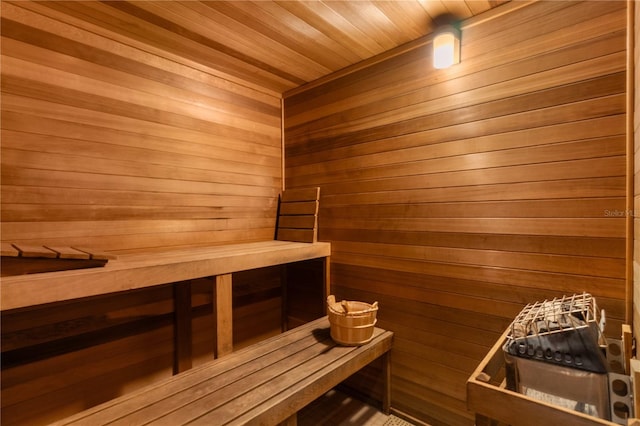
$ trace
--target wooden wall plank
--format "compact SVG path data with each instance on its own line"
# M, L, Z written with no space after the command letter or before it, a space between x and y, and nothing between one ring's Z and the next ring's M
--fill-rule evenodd
M93 19L78 20L80 10L117 15L117 9L98 5L44 4L25 2L3 3L2 124L2 155L3 237L13 241L47 239L47 243L65 244L67 238L98 249L125 250L177 245L260 239L275 220L276 199L281 186L280 111L279 98L221 79L213 69L209 73L125 42L121 35L100 27ZM169 222L162 219L161 209L181 212ZM51 208L55 213L55 221L43 220L40 213ZM216 212L245 211L234 220ZM82 211L99 221L79 223Z
M122 253L165 248L273 239L278 197L282 187L281 104L280 94L187 57L208 50L161 28L139 28L141 34L118 33L127 18L126 13L104 3L1 2L2 20L1 211L1 239L20 245L77 246ZM2 425L45 424L172 374L174 353L172 292L169 287L2 313ZM239 281L244 287L238 307L260 314L261 328L251 328L257 317L244 313L239 315L237 344L280 330L279 274L259 272ZM195 365L213 356L215 320L211 310L213 286L209 280L206 294L193 290L192 324L194 340L190 351L187 342L181 342L182 353L192 353ZM164 51L145 42L142 35L176 38L175 49L185 47L187 55ZM98 20L102 16L114 18L108 26ZM238 60L220 55L224 65ZM278 76L275 84L288 85ZM268 73L261 73L261 79L270 80Z
M633 9L628 17L633 24L633 28L629 30L631 32L634 48L633 56L629 58L629 64L633 66L634 74L629 76L630 81L633 81L633 118L628 119L632 121L633 135L633 156L632 163L634 167L634 183L633 188L634 192L633 213L633 225L634 233L640 226L640 185L637 183L640 178L640 46L637 44L640 36L640 9L637 5L633 4ZM634 234L633 245L633 254L632 271L633 285L632 312L631 318L633 334L636 339L640 338L640 242Z
M466 410L465 381L507 325L525 304L566 294L590 291L607 313L609 335L618 336L625 314L626 129L625 124L626 2L612 2L537 2L505 7L506 12L462 22L462 63L445 70L430 69L430 45L424 45L305 90L300 88L285 97L286 188L320 186L319 239L332 242L332 292L342 298L380 302L379 322L396 332L392 371L394 408L434 425L473 425L473 417Z

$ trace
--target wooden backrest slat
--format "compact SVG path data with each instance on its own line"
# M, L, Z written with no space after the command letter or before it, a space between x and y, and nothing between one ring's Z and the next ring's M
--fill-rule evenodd
M57 258L57 253L40 245L33 245L21 243L12 245L20 251L20 257L34 257L53 258Z
M276 240L312 243L317 242L317 219L319 207L319 199L320 187L313 188L300 188L283 191L280 201L279 212L276 235Z
M46 248L56 252L58 254L58 258L65 259L89 259L91 258L90 254L65 246L53 246L45 245Z
M311 188L300 188L290 189L283 191L281 198L282 202L290 202L313 201L317 201L319 197L319 187L313 187Z
M82 247L76 247L71 247L75 250L89 254L91 259L100 260L115 260L118 256L114 254L100 251L94 249L90 249Z
M1 244L1 256L16 257L18 257L20 254L19 250L15 248L12 244L3 242Z
M318 207L317 200L312 201L292 202L285 202L281 203L280 208L280 215L315 215Z
M283 241L291 241L311 243L317 238L315 230L306 230L284 229L279 229L278 234L278 240Z
M280 216L279 226L282 228L296 229L309 230L315 228L315 216L309 215L297 215L293 216Z

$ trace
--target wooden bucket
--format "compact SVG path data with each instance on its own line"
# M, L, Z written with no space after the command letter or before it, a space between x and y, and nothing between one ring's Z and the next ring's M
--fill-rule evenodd
M347 346L356 346L364 344L370 341L373 337L374 327L377 321L376 316L378 309L378 301L371 304L355 301L347 301L335 302L335 295L330 295L327 299L328 313L331 337L337 343Z

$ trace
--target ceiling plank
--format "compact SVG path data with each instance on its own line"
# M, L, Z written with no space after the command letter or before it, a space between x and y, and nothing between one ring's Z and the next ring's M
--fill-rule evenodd
M435 22L443 15L455 15L456 19L465 19L482 14L509 0L319 0L315 1L265 0L186 0L182 1L142 0L118 1L77 1L21 2L32 10L32 4L61 16L69 16L69 22L80 21L97 28L97 34L119 41L130 40L130 45L147 52L161 52L166 60L179 62L268 93L281 94L345 69L349 69L372 58L425 38L436 28Z

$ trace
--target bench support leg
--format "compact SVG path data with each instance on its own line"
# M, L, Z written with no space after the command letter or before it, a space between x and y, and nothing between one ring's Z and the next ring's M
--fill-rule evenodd
M184 281L173 284L174 300L174 361L173 372L176 374L186 371L192 367L192 352L191 295L191 281Z
M214 295L214 312L216 316L216 357L220 357L233 352L233 333L232 310L232 274L216 276Z
M382 410L386 415L390 415L391 401L391 362L390 351L387 351L382 357L382 372L384 384L383 383L382 406Z
M294 414L284 421L279 424L278 426L297 426L297 413L294 413Z
M289 311L288 284L288 269L286 264L280 266L281 293L282 295L281 327L281 331L284 332L288 330L288 315Z
M330 256L326 256L328 257L323 258L323 301L322 301L324 309L323 311L326 316L328 314L327 309L327 304L326 302L328 297L331 293L330 284Z

